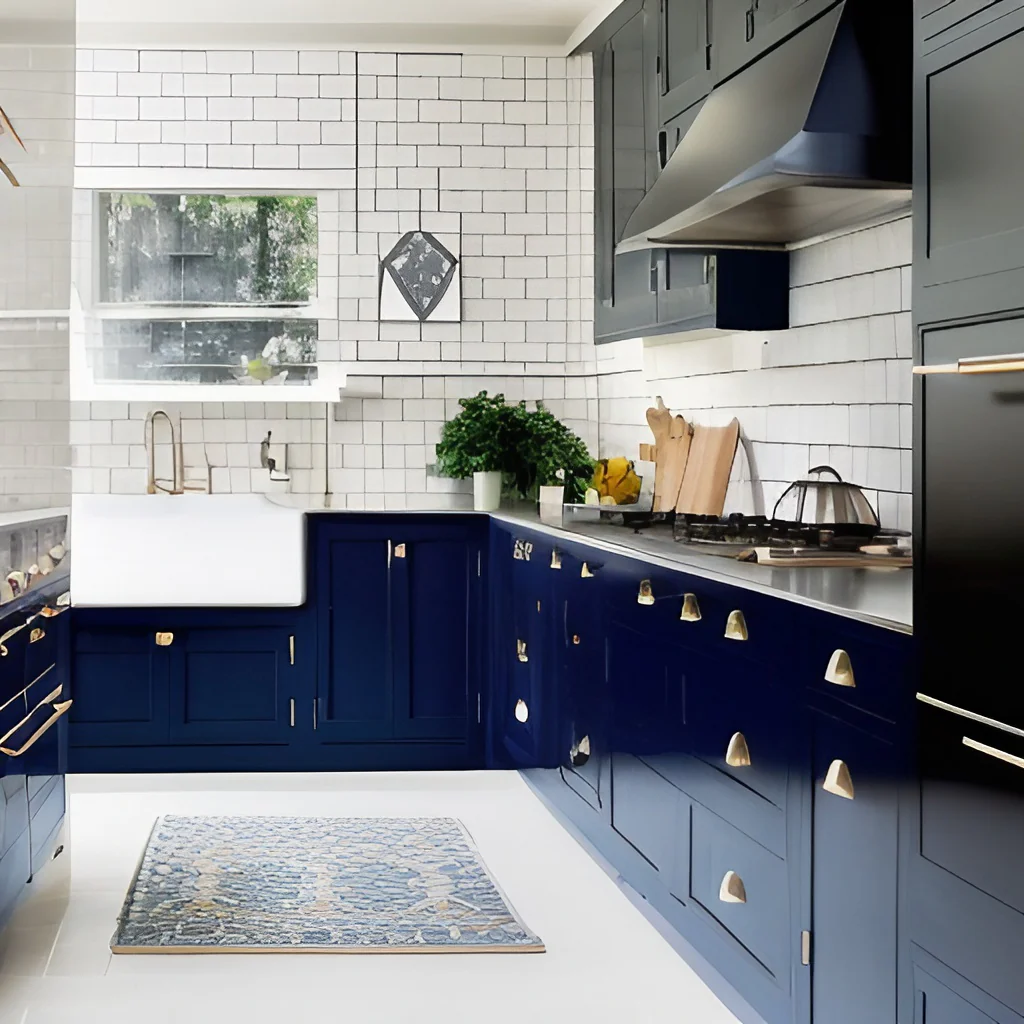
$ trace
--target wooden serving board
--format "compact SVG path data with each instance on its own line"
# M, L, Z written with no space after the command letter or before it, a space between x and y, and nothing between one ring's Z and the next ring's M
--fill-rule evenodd
M912 557L903 556L874 555L853 553L845 554L837 553L834 557L822 556L805 557L801 556L772 557L770 547L755 547L741 552L736 558L741 561L754 562L760 565L782 568L867 568L896 569L912 567L913 562Z
M723 514L727 492L739 439L740 427L738 420L734 419L725 427L694 426L688 458L675 509L679 513L719 516Z

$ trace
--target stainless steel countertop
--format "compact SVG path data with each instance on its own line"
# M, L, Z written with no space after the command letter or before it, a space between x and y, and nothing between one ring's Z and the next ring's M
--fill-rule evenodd
M635 558L671 569L680 569L708 579L752 590L907 634L913 633L912 570L885 568L775 568L705 553L685 544L672 541L670 535L601 523L565 523L560 526L540 519L535 505L501 510L490 514L496 520L533 529L558 537L568 537L623 556Z

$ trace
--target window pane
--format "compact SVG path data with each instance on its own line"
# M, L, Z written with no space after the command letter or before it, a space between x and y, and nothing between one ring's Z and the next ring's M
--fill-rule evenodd
M316 197L297 196L236 197L232 196L100 193L101 243L103 247L100 301L208 305L245 303L266 305L306 303L315 297L318 247Z
M309 384L317 379L316 358L318 320L197 321L107 320L102 322L99 350L91 352L96 381L177 382L195 384Z

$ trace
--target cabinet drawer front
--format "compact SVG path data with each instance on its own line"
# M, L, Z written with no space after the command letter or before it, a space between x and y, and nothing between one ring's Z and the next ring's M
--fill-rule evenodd
M665 876L666 885L672 885L673 866L680 851L686 852L689 837L682 835L679 818L681 803L685 800L677 789L649 767L633 757L617 755L613 757L612 776L613 803L612 822L614 829L636 848L653 867Z
M780 982L785 980L790 954L788 883L785 862L706 809L694 804L692 811L691 836L690 897L721 925L746 956L759 964Z
M920 855L959 878L1024 915L1024 807L1024 739L967 720L933 707L922 706L920 715L921 800Z
M794 724L794 713L791 699L782 689L754 676L752 671L747 679L730 678L725 687L715 661L708 661L711 674L689 689L688 698L695 755L716 770L780 808L785 809Z
M878 628L845 622L837 616L807 612L807 678L811 689L890 721L895 721L899 712L908 710L912 666L913 640Z

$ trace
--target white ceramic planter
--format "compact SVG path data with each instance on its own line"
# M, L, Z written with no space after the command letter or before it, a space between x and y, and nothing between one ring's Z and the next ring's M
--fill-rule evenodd
M500 471L490 471L486 472L476 472L473 477L474 485L474 510L479 511L493 511L498 509L500 504L502 484L502 475Z
M539 503L544 506L562 506L564 497L564 485L559 485L551 486L541 486L539 490Z

